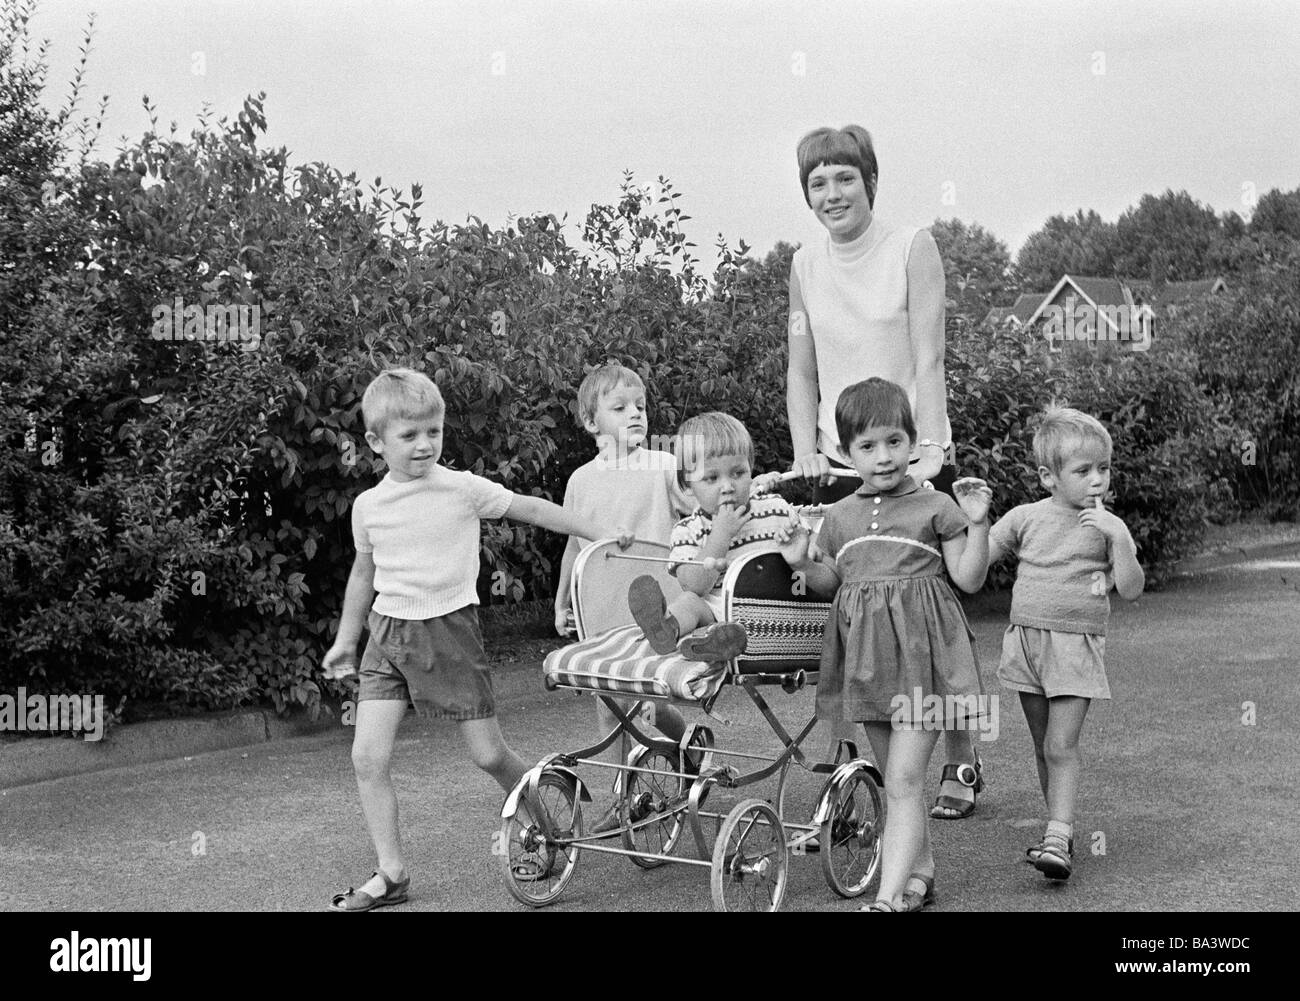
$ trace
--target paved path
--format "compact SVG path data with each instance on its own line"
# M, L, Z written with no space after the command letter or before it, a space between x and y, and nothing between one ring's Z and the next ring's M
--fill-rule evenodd
M1067 885L1050 884L1018 858L1044 822L1025 724L1014 698L1002 698L999 738L982 745L990 786L971 820L934 823L940 910L1293 910L1300 883L1300 842L1294 825L1297 720L1300 716L1300 561L1291 556L1187 577L1131 606L1116 598L1107 651L1114 701L1095 705L1084 731L1085 775L1079 806L1076 875ZM319 909L332 894L364 879L373 868L348 760L349 729L335 733L47 782L0 793L0 910L59 909L114 910ZM513 908L491 851L500 796L488 780L462 764L454 725L410 721L400 737L396 775L414 884L408 910L493 910ZM707 870L681 865L644 873L624 859L586 854L557 910L707 909L710 905ZM539 692L505 702L501 717L508 738L528 759L579 744L594 729L588 698ZM815 858L794 859L785 909L854 909L826 888ZM766 728L740 692L730 691L719 708L736 721L726 739L736 746L769 746ZM973 618L987 687L998 691L993 673L1005 618L986 608ZM792 725L811 714L813 695L772 693L772 702ZM797 785L794 798L809 804L816 788L810 780Z

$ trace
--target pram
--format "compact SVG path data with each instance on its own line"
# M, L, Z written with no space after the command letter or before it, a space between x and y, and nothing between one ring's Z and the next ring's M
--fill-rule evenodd
M745 625L749 638L745 653L727 664L707 664L652 652L627 611L627 587L635 576L650 573L670 597L681 589L666 569L667 546L639 541L623 552L612 540L588 545L575 564L572 594L579 641L549 654L544 665L546 687L590 692L603 700L618 723L600 742L577 751L549 754L525 775L505 800L498 848L508 888L521 903L540 907L558 899L571 879L582 851L623 854L645 869L671 862L710 867L713 905L719 910L778 910L784 896L790 854L818 854L827 884L848 899L865 893L878 872L883 824L882 777L850 740L839 740L834 762L812 762L800 747L815 727L815 717L791 737L759 690L773 685L792 693L817 680L824 625L831 605L806 594L799 578L776 551L748 554L727 567L723 585L726 619ZM713 715L714 703L727 685L742 687L783 748L775 755L716 747L710 727L692 723L679 743L648 734L639 718L643 709L661 701ZM619 827L604 833L583 835L582 803L592 800L577 772L578 766L619 770ZM787 780L792 766L826 777L808 823L785 818ZM744 798L725 814L705 809L711 789L743 789L777 775L775 798ZM596 756L626 736L636 743L622 766L596 760ZM674 856L684 830L689 829L700 858ZM627 712L614 699L636 700ZM820 512L804 509L805 521Z

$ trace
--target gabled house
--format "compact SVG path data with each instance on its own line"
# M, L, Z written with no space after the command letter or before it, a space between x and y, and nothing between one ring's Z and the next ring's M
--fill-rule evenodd
M1019 296L1014 304L1008 307L993 307L985 318L985 322L997 325L1009 326L1015 328L1023 327L1036 310L1043 300L1045 293L1024 293Z
M993 307L984 319L986 323L1017 329L1039 327L1053 352L1060 351L1063 345L1071 342L1083 344L1095 350L1099 343L1113 343L1118 350L1143 351L1148 350L1155 335L1158 321L1170 319L1205 302L1209 297L1225 292L1228 286L1222 277L1156 284L1113 277L1107 278L1066 274L1048 293L1024 293L1010 306Z
M1149 304L1158 317L1171 319L1191 308L1195 308L1205 303L1210 297L1227 291L1228 286L1224 278L1220 276L1211 278L1155 284L1147 282L1132 282L1132 292L1138 300Z
M1059 351L1065 342L1081 342L1093 348L1100 343L1113 343L1122 350L1143 351L1149 349L1154 333L1154 312L1151 306L1136 301L1129 287L1120 279L1070 275L1066 274L1042 300L1025 325L1029 327L1041 326L1052 351Z

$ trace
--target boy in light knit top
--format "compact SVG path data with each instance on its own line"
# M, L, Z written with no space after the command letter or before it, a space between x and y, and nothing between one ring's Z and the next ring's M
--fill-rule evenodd
M620 529L578 517L543 499L515 494L477 475L440 466L445 408L438 386L418 371L402 368L383 371L368 387L362 400L367 442L389 465L384 479L353 502L352 525L357 554L349 578L336 640L322 662L326 678L343 678L355 672L355 650L364 623L370 635L362 658L352 758L364 813L379 863L368 883L332 898L332 911L359 912L406 901L409 885L400 842L397 803L389 771L397 730L410 700L419 712L457 720L471 760L509 791L527 770L522 760L506 745L496 719L493 693L476 614L480 519L508 517L559 532L617 538L626 545L631 538Z
M1080 772L1079 737L1091 699L1110 699L1104 661L1110 587L1129 601L1141 596L1145 577L1136 557L1136 546L1124 522L1101 506L1110 484L1112 440L1100 421L1075 409L1053 407L1046 412L1033 440L1041 483L1052 495L1047 499L1013 508L990 530L989 564L1010 553L1020 557L998 675L1005 686L1018 692L1034 743L1039 780L1050 813L1044 840L1026 851L1026 858L1050 879L1067 880L1072 870L1074 808Z
M617 512L618 520L640 540L668 544L674 523L692 507L675 475L676 460L672 454L643 447L648 434L645 386L637 373L621 365L608 364L595 369L583 379L578 392L579 421L595 439L599 454L573 472L566 486L563 508L584 520L599 522L608 513ZM572 601L570 589L572 569L580 550L595 539L571 536L564 552L555 601L555 628L561 636L571 631ZM654 725L669 739L680 740L687 724L672 705L653 705ZM617 800L590 829L599 834L620 826ZM601 734L609 733L618 723L601 698L595 700L596 715ZM617 741L605 754L614 764L621 764L626 751ZM633 700L615 700L626 713Z

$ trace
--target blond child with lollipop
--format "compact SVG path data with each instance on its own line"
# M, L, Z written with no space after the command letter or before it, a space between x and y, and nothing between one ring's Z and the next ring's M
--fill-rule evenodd
M1110 589L1114 587L1123 599L1134 600L1143 592L1144 575L1136 557L1136 546L1124 522L1102 506L1111 478L1112 439L1100 421L1073 408L1052 407L1045 412L1033 442L1041 484L1051 497L1012 509L990 530L989 563L1011 554L1019 557L1009 625L1004 637L998 676L1004 686L1017 691L1034 743L1036 766L1050 817L1042 841L1026 850L1026 859L1049 879L1066 880L1072 873L1074 809L1080 773L1079 736L1092 699L1110 699L1104 660Z

